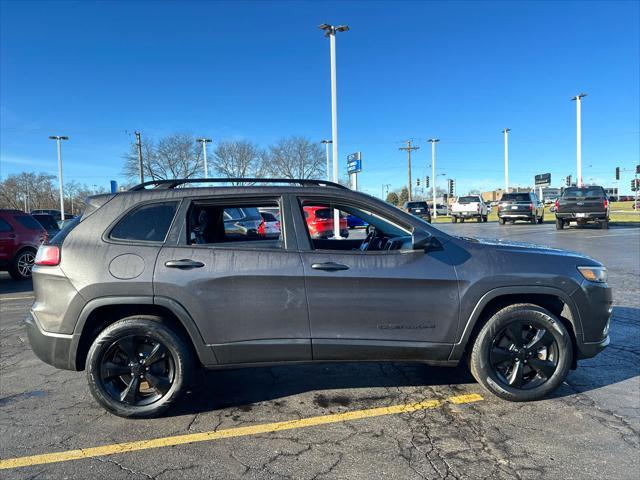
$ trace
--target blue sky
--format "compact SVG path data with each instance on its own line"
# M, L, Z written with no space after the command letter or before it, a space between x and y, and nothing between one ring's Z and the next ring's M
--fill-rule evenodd
M47 136L60 133L72 137L64 146L64 178L107 187L110 179L122 180L122 158L135 129L156 137L179 130L218 139L246 138L265 146L283 136L295 134L317 139L330 138L329 44L317 27L321 22L348 24L352 29L337 38L340 153L341 170L348 152L362 151L364 168L358 183L367 192L378 195L384 182L396 189L406 182L406 154L397 149L410 137L422 148L414 153L414 176L423 176L430 162L429 137L438 137L438 171L457 180L459 194L472 188L489 189L503 185L503 127L510 127L510 183L530 186L536 173L551 172L554 185L560 185L567 174L575 174L575 103L569 97L583 91L589 93L583 103L583 177L611 186L616 165L631 170L639 162L640 134L639 2L256 2L1 2L0 59L0 176L23 171L56 172L55 146ZM628 191L632 173L623 172L622 191Z

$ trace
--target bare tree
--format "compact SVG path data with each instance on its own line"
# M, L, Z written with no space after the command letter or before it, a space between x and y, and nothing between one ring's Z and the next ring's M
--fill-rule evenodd
M225 178L245 178L254 177L259 178L264 176L263 165L263 158L264 154L257 145L247 141L223 141L218 144L214 152L213 157L210 162L211 167L221 176Z
M174 133L157 141L148 137L144 138L142 146L143 154L143 167L146 179L156 180L197 177L202 174L203 170L201 155L202 151L193 135L182 133ZM132 143L129 152L123 156L125 161L123 172L129 179L136 179L139 175L139 164L136 144Z
M312 141L307 138L296 136L283 138L269 148L269 152L266 157L267 165L266 170L271 177L278 178L298 179L317 178L323 178L325 174L325 154L321 146L317 143Z

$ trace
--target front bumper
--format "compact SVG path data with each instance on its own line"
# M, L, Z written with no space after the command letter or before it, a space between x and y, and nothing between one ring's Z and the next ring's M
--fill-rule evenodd
M30 313L25 321L27 333L31 347L36 356L44 362L61 369L76 370L74 351L77 344L77 338L73 335L48 333L42 330L34 316Z
M582 329L581 335L577 335L577 359L592 358L610 344L609 329L612 311L612 289L606 284L600 284L584 280L581 285L572 296L579 310Z

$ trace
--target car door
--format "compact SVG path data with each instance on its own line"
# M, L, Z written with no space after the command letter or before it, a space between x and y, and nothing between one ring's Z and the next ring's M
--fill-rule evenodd
M314 360L345 359L387 359L401 358L443 360L448 357L458 325L458 291L456 273L444 249L427 252L422 250L366 251L355 250L357 232L351 231L346 242L347 249L334 249L326 244L332 240L314 240L309 237L300 206L309 199L303 196L292 201L292 212L295 219L306 283L310 325ZM330 204L332 208L371 208L366 205L327 198L313 198L313 202ZM373 214L384 218L385 213L373 210ZM402 223L408 234L411 226ZM371 223L370 217L364 220Z
M230 364L311 359L311 346L302 262L296 247L296 239L286 211L281 214L281 236L277 239L270 237L260 238L251 222L259 208L280 208L281 198L200 198L185 202L175 226L180 232L174 245L166 244L161 250L157 260L154 278L154 293L157 298L164 297L180 303L193 318L206 344L212 347L219 363ZM235 222L231 221L237 213L236 209L242 209L242 219Z
M16 249L16 234L12 226L8 222L1 218L0 219L0 266L7 266L11 261Z

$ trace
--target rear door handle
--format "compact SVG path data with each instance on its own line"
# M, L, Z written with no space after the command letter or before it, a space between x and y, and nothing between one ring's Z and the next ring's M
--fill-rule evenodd
M349 266L333 262L327 262L323 263L315 263L311 265L311 269L330 271L348 270Z
M170 260L165 262L165 266L169 268L189 269L194 268L199 268L204 267L205 264L201 262L188 259L182 259L178 260Z

